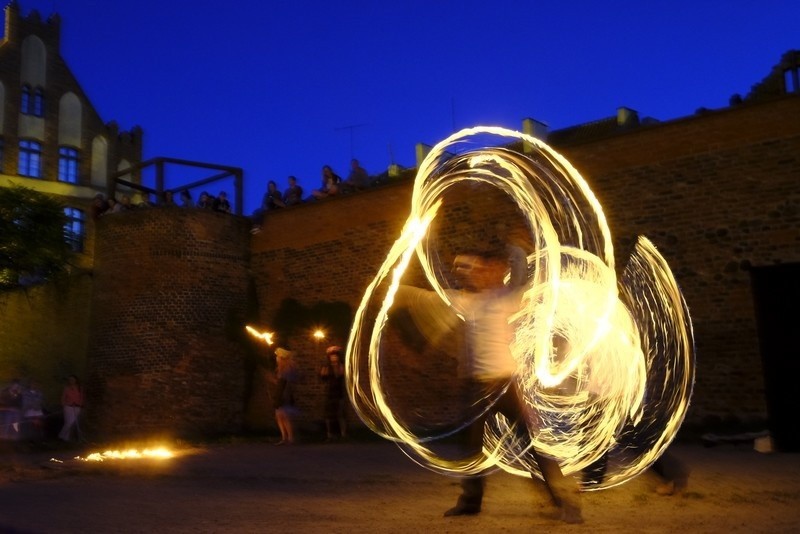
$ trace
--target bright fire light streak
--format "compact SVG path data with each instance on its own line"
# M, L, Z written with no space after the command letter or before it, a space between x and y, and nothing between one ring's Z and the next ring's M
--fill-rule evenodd
M76 460L88 462L102 462L108 460L150 459L156 459L160 460L172 458L175 454L165 447L158 447L158 448L138 450L139 449L113 450L109 450L102 452L95 452L90 454L85 457L75 457Z
M263 340L270 347L273 343L273 339L274 333L270 332L262 332L249 325L246 325L246 329L248 333L257 338Z
M641 237L620 278L616 275L611 234L601 207L585 180L567 160L536 138L497 127L478 127L458 132L434 147L420 166L414 184L411 211L404 228L361 300L349 339L346 357L348 394L359 415L372 430L398 443L413 460L440 473L465 475L497 467L524 476L539 470L526 453L530 445L558 460L565 474L577 473L604 455L610 463L604 483L585 489L600 489L623 483L649 467L671 442L686 414L694 380L693 335L688 310L668 265L649 241ZM488 184L509 196L525 218L534 252L528 256L528 277L519 311L510 319L516 333L510 348L518 366L517 380L537 431L523 440L501 415L487 420L483 459L452 459L435 450L431 443L453 433L452 429L438 433L412 428L383 390L389 377L383 375L382 336L404 276L414 254L433 292L414 290L416 324L429 341L446 338L463 319L447 294L452 291L436 273L437 250L430 250L429 231L451 187L465 183ZM489 136L499 145L522 140L533 152L528 155L475 142ZM472 413L459 423L462 429L481 415Z

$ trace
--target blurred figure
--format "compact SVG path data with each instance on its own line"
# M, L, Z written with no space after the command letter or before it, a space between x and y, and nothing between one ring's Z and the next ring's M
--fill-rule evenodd
M123 194L121 197L119 204L122 211L127 211L133 209L133 205L131 201L131 197L127 194Z
M23 389L19 379L15 378L6 386L0 391L0 439L7 440L15 440L19 438L20 434L21 411L23 396L22 398Z
M197 207L205 209L213 209L214 199L207 191L202 191L198 200Z
M83 405L84 398L82 389L79 381L77 375L70 375L62 392L61 402L63 410L64 420L64 424L59 434L59 438L63 441L68 442L72 441L73 433L78 441L83 439L79 424L79 419Z
M261 206L253 212L252 218L253 224L251 228L251 233L254 234L260 233L263 225L266 212L285 207L282 196L275 181L269 180L266 192L263 197Z
M164 191L162 194L161 205L167 207L172 207L176 206L174 199L174 195L172 191Z
M267 190L262 200L262 205L261 207L263 211L269 211L280 208L285 207L284 201L275 181L273 180L269 180Z
M286 207L298 204L302 202L303 189L297 184L297 180L295 176L288 176L288 188L284 191L283 198L284 203Z
M453 273L462 290L446 290L454 309L443 312L454 316L453 310L464 318L466 330L466 356L463 367L458 370L466 381L465 388L472 392L470 399L481 399L481 403L490 403L462 434L464 453L471 458L481 458L485 421L494 414L500 413L519 428L524 429L531 435L536 434L535 416L525 404L516 380L517 365L509 348L515 332L509 318L519 309L522 288L504 285L503 280L508 270L507 257L488 253L459 254L454 260ZM554 504L560 508L560 519L567 523L582 523L580 496L577 483L563 475L556 461L531 447L528 452L537 463ZM462 492L455 506L445 512L444 516L475 515L481 512L485 481L484 475L471 475L461 479ZM414 318L414 308L431 307L434 299L441 300L433 292L402 285L395 297L395 305L408 308ZM452 327L449 319L439 319L439 329Z
M661 482L655 489L656 493L663 496L679 495L686 491L690 472L688 467L668 449L652 464L651 470L660 478Z
M348 176L348 177L342 184L342 191L346 193L364 190L369 187L369 176L367 172L360 164L358 160L354 158L351 161L351 171Z
M326 384L325 395L325 410L324 417L327 437L327 441L333 441L336 437L333 431L335 423L338 423L339 434L342 439L346 439L347 435L346 415L345 410L347 400L345 382L345 369L342 361L343 349L338 346L330 346L326 351L328 362L319 369L319 377Z
M292 418L296 416L299 412L295 404L294 388L299 377L293 357L293 353L283 348L278 348L275 352L277 365L275 374L276 392L273 398L276 420L282 439L275 445L290 445L295 443L295 432Z
M42 392L35 380L30 380L27 385L23 390L22 397L22 406L21 410L22 420L22 434L24 439L34 441L41 441L44 437L44 417L43 404L44 400Z
M191 208L195 207L195 204L188 189L184 189L180 194L181 204L182 202L182 207L187 208Z
M226 191L220 191L218 197L214 200L213 205L213 209L216 211L226 213L231 213L231 205L228 199Z
M92 219L96 221L101 216L109 210L109 206L105 199L104 194L99 193L94 196L91 208L91 213Z
M339 176L333 172L332 168L328 165L324 165L322 169L322 184L320 189L313 190L311 194L311 199L320 199L335 196L339 193L341 180Z

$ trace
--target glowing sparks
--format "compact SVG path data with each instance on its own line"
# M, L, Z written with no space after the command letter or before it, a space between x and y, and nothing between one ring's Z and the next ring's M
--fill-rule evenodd
M140 450L136 449L116 450L109 450L102 452L95 452L90 454L85 457L75 457L76 460L88 462L101 462L109 460L153 459L158 460L162 460L172 458L175 454L166 447L151 448Z
M262 340L270 347L273 343L273 339L274 333L270 332L264 332L260 331L249 325L246 326L246 331L252 335L252 336Z
M687 411L694 378L693 336L688 311L667 263L647 239L640 238L621 276L617 277L611 233L601 207L587 183L567 160L538 139L502 128L480 127L461 131L434 147L419 167L414 185L411 210L403 230L365 292L355 317L346 356L348 390L355 409L372 430L395 441L419 463L443 473L470 474L494 467L525 475L539 469L525 451L531 446L558 459L565 474L580 472L604 455L610 459L605 482L590 489L614 486L635 476L655 461L673 439ZM518 384L537 429L534 435L523 441L500 415L490 419L486 426L483 458L452 459L431 445L454 431L422 429L411 425L398 400L385 391L389 380L381 347L391 310L413 298L415 324L430 343L446 340L465 318L451 303L453 291L442 272L440 252L432 244L430 230L445 201L444 196L454 185L489 185L509 196L528 228L527 277L520 285L521 304L510 320L515 332L510 347L516 363ZM398 289L414 256L432 291L415 290L401 294ZM521 140L533 150L529 156L494 146L475 149L476 139L489 136L505 145ZM482 414L468 413L457 424L464 428Z

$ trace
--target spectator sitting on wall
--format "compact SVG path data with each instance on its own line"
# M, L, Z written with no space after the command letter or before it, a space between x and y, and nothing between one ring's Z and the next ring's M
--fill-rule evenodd
M91 213L93 220L97 220L102 215L109 209L108 203L107 203L103 194L99 193L95 195L91 208Z
M273 180L269 180L267 190L262 200L262 210L267 211L285 207L284 201L275 181Z
M207 209L213 209L213 205L214 199L207 191L202 191L198 200L197 207Z
M130 196L126 194L123 194L120 199L119 204L121 211L126 211L132 209L133 207Z
M220 191L218 197L214 199L213 205L213 209L218 212L231 213L231 206L228 200L226 191Z
M104 213L104 215L107 214L117 213L121 211L121 207L113 196L109 197L107 202L108 208Z
M252 221L253 219L253 225L251 229L251 233L255 234L260 232L261 227L263 226L264 216L266 212L285 207L285 204L274 180L269 180L267 190L263 197L261 206L253 212Z
M341 178L333 172L332 168L328 165L324 165L322 169L322 188L312 191L311 195L311 199L320 199L338 195L341 181Z
M193 201L190 193L188 189L184 189L180 194L181 201L182 203L182 207L189 208L195 207L194 201Z
M346 180L342 184L342 191L346 193L363 190L369 187L369 176L367 172L360 164L358 160L354 158L351 161L351 171Z
M162 194L162 200L161 205L168 207L177 206L174 200L174 196L172 191L164 191Z
M297 180L295 176L289 176L288 181L289 187L285 191L283 195L283 202L286 207L298 204L302 202L302 197L303 191L302 187L297 184Z

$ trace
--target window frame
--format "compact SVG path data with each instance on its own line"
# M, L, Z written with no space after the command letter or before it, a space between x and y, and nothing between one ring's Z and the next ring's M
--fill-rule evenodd
M17 174L21 176L36 178L42 178L43 173L42 164L42 142L31 139L20 139L19 144L19 152L17 166Z
M64 183L77 184L79 180L80 156L79 150L75 147L67 145L60 145L59 150L58 169L57 180ZM69 154L64 152L69 150Z
M84 243L86 235L86 214L84 210L70 206L64 206L64 214L66 219L64 225L64 237L65 241L73 252L80 253L84 251Z

